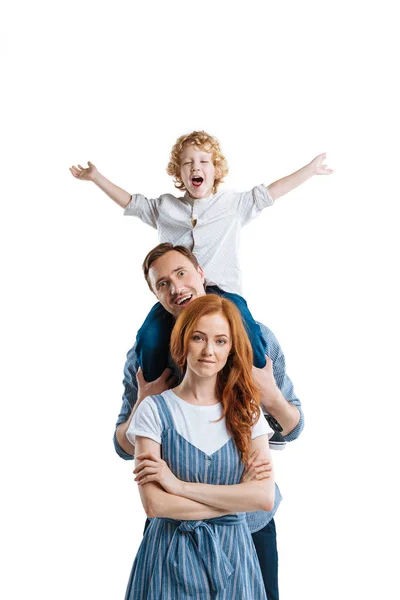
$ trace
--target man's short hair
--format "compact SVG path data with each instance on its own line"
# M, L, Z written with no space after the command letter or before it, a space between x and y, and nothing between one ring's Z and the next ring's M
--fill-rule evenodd
M199 266L197 259L191 251L185 247L180 245L175 246L171 243L166 242L158 245L149 252L145 258L142 267L144 276L151 291L153 292L149 278L149 271L153 263L158 259L170 251L174 251L178 252L186 257L193 265L197 269Z

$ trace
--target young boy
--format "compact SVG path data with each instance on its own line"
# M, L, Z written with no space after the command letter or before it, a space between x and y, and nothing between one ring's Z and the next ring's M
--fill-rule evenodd
M239 240L241 228L277 199L306 181L314 175L326 175L333 172L324 165L325 154L319 155L298 171L267 186L260 185L247 192L218 192L218 188L228 173L228 167L217 140L203 131L195 131L179 138L172 149L167 171L174 179L174 187L186 193L181 197L165 194L155 199L148 199L139 194L132 195L107 180L90 161L88 168L72 166L70 170L73 176L79 179L92 181L120 206L125 209L124 214L138 217L144 222L158 230L160 243L169 242L175 245L183 245L193 252L206 275L206 292L222 295L235 303L241 312L253 349L255 366L262 369L265 365L265 343L259 327L248 310L246 302L241 296L241 274L239 264ZM152 309L138 333L136 350L146 381L152 381L160 376L167 365L169 337L173 322L161 305L157 304ZM191 302L190 290L177 290L170 290L179 305ZM166 285L162 281L156 285Z

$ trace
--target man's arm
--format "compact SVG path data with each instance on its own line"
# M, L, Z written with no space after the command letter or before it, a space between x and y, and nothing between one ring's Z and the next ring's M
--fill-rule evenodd
M295 172L283 178L282 178L267 186L268 191L273 200L275 200L296 188L315 175L329 175L334 171L328 168L324 163L326 157L326 153L316 156L311 162Z
M265 367L260 369L253 366L253 378L256 385L260 391L260 401L263 408L267 413L276 419L282 428L281 435L284 437L294 430L298 424L300 419L300 413L296 406L287 401L278 387L275 380L273 370L272 360L267 357L267 362Z
M136 374L139 368L134 345L128 352L124 368L124 377L123 381L124 391L122 399L122 406L117 421L113 439L116 452L122 458L126 460L132 460L134 453L134 446L129 443L120 427L127 422L136 403L138 394L138 386L136 378Z
M264 325L260 324L261 331L267 345L267 354L269 359L264 369L259 369L253 368L253 376L256 384L260 391L260 397L261 403L265 411L277 420L283 429L282 434L287 442L292 441L298 437L304 428L304 418L300 400L295 394L292 383L286 372L285 358L281 348L273 333Z
M135 350L135 346L128 352L124 370L124 391L121 410L117 420L114 436L114 446L118 455L126 460L130 460L134 457L135 447L126 439L126 434L133 416L140 403L145 397L159 394L176 384L176 380L170 369L166 369L157 380L148 383L144 379L140 368L138 364Z
M126 208L133 196L104 177L90 161L88 161L88 165L87 169L78 164L78 167L72 166L70 170L73 176L78 179L83 180L92 181L115 202L122 208Z

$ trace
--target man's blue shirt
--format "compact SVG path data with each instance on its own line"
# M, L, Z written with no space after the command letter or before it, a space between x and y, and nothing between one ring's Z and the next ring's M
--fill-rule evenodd
M261 331L267 345L267 355L273 362L273 371L276 383L286 400L293 404L298 408L300 415L300 420L294 430L285 436L285 441L289 442L294 440L299 436L303 429L304 425L304 418L300 401L295 394L292 382L286 373L285 357L277 340L273 333L264 325L259 323ZM136 402L138 390L136 375L139 367L135 350L135 345L128 352L124 370L124 381L123 379L124 391L121 409L116 424L116 428L121 424L127 421ZM256 512L247 514L250 529L253 533L266 526L268 522L272 519L277 509L281 499L281 495L276 485L275 504L271 512ZM132 460L133 456L125 452L120 446L114 432L114 443L115 449L118 455L125 460ZM177 370L172 362L171 368Z

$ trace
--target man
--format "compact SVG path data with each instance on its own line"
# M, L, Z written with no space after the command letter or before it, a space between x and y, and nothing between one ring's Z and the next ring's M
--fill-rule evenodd
M206 294L204 274L194 255L185 247L165 243L159 245L148 254L143 264L144 274L150 288L174 320L191 300ZM260 390L261 402L266 413L280 424L284 441L290 441L296 439L303 429L303 416L299 399L295 396L292 383L286 374L284 356L275 337L268 328L260 323L261 330L267 346L267 365L262 369L253 368L253 377ZM121 411L117 420L114 442L117 453L124 459L133 459L134 448L126 438L126 432L137 406L146 396L159 394L174 385L179 376L173 364L155 381L147 383L140 372L135 347L128 352L124 373L124 385L125 389ZM275 526L273 518L281 499L280 491L276 487L275 504L272 512L248 513L247 518L259 560L268 600L278 600L278 563ZM245 472L244 477L253 478L256 467L266 465L261 457L254 457L254 461Z

